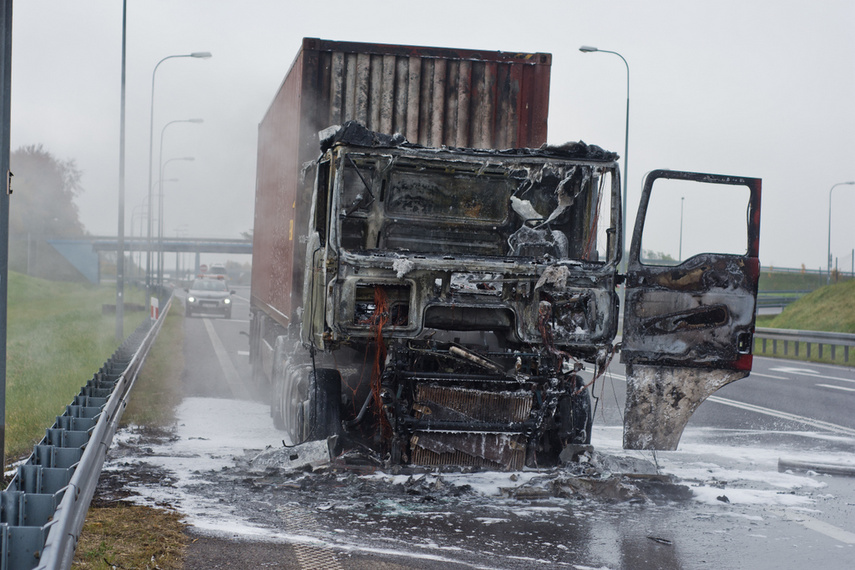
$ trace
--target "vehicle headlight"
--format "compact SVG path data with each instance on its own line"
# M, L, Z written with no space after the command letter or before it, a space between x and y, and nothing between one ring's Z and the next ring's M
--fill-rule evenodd
M225 298L223 302L227 305L231 303L231 300L229 298Z
M190 303L195 303L196 301L195 297L191 296L188 296L187 301Z

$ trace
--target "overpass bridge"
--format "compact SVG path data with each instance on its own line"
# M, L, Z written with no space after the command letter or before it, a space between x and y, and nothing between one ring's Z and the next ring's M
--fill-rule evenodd
M165 253L195 253L195 270L199 271L201 254L252 254L252 240L241 239L172 237L161 240L136 237L125 237L123 249L125 253L150 252L156 254L161 251ZM118 238L111 236L93 236L77 239L48 241L60 254L91 282L96 283L100 281L100 252L118 252Z

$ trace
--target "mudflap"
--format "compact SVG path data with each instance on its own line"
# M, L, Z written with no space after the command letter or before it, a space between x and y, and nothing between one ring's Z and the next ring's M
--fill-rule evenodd
M646 450L676 450L684 429L693 412L706 398L725 385L748 376L749 371L642 365L627 366L627 394L624 420L623 449Z

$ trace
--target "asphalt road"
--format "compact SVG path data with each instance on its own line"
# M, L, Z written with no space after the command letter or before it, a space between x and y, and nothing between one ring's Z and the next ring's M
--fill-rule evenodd
M678 451L641 455L691 489L696 498L687 500L666 494L648 502L556 497L482 496L451 477L401 484L399 480L301 474L250 474L237 456L233 467L201 472L180 489L236 521L232 532L214 532L197 528L185 568L277 567L282 568L519 568L540 567L647 568L845 568L855 559L855 486L851 477L778 472L773 461L788 458L855 462L855 369L756 357L752 376L723 388L701 406L690 421ZM188 397L250 404L260 397L251 391L247 347L249 289L237 287L232 319L196 317L185 320L187 369L183 378ZM623 367L616 362L594 389L597 408L593 443L599 452L619 454L619 432L625 387ZM239 520L265 530L263 539L244 531ZM180 452L186 455L193 442L188 440ZM169 453L166 443L154 455ZM256 406L257 414L267 414L264 406Z

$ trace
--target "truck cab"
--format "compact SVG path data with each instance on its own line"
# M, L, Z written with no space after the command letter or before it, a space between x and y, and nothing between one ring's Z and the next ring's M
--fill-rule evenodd
M296 442L335 434L365 441L394 463L467 464L506 468L548 464L569 444L590 444L592 418L588 390L619 350L628 368L625 446L637 448L675 448L686 421L697 406L717 388L749 372L757 286L760 182L755 179L663 171L648 174L625 274L620 274L622 233L620 177L616 154L582 142L537 149L493 150L426 148L348 122L324 139L321 158L311 167L315 178L308 232L299 338L284 348L272 414ZM641 236L657 231L644 223L655 183L672 183L699 183L706 191L737 188L736 211L743 221L744 248L728 253L701 252L686 259L647 259ZM621 340L618 344L620 305L618 286L625 281L626 301Z

